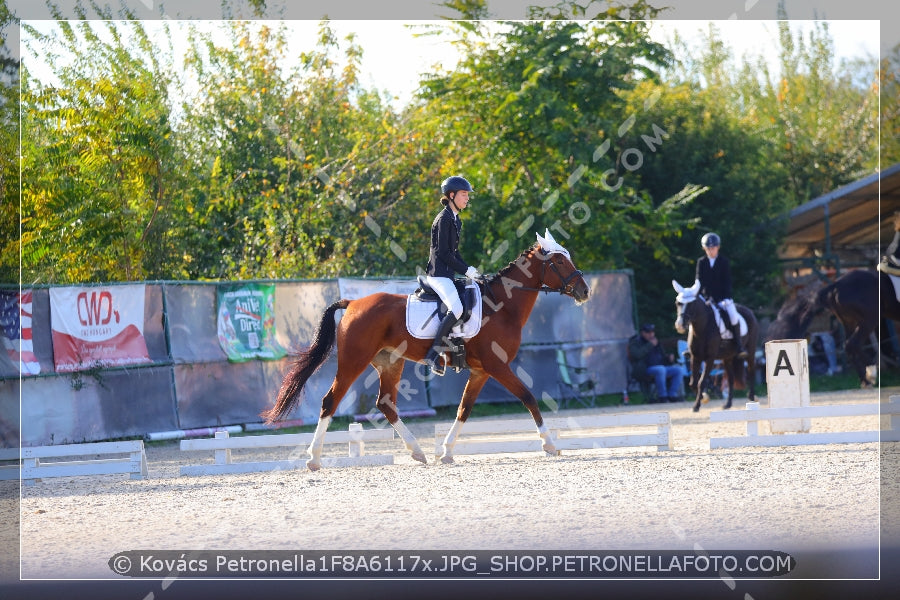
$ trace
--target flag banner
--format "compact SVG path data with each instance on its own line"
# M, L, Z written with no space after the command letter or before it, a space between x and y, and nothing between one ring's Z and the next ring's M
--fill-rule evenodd
M286 352L278 343L276 339L274 302L275 284L244 283L219 285L217 291L217 328L219 341L229 360L239 362L255 359L277 360L285 356Z
M133 365L151 363L144 335L144 316L145 284L119 286L50 288L51 328L55 370L59 372L69 372L101 367Z
M16 365L21 375L35 375L40 373L40 364L33 350L32 319L32 290L14 291L0 290L0 344L6 352L11 362Z

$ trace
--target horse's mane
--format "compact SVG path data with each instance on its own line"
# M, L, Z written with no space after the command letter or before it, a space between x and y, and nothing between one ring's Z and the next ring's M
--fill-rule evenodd
M506 266L501 269L495 274L485 279L485 285L490 285L498 281L512 270L521 259L527 255L536 252L540 246L536 241L536 243L522 251L520 255L514 259Z

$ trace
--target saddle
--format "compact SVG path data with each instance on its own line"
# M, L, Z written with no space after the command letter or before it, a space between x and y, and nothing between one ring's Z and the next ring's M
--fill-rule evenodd
M447 351L448 357L447 366L454 368L458 372L467 366L465 359L465 340L472 338L480 331L482 318L481 290L475 282L468 283L464 280L453 280L463 306L462 322L456 326L448 337L454 345ZM437 333L440 321L446 317L447 309L438 295L427 283L424 276L420 275L418 279L419 288L407 297L406 324L409 335L419 339L433 339Z

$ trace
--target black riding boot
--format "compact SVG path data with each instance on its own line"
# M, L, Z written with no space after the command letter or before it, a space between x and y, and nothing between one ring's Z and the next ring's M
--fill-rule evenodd
M742 342L740 332L740 323L736 324L729 324L729 329L731 332L735 341L737 349L737 358L743 359L747 359L749 356L747 352L744 348Z
M442 376L445 372L445 365L440 358L440 351L445 349L449 344L445 338L451 331L458 320L452 312L448 312L441 322L437 333L432 343L432 347L428 352L425 358L425 362L434 374Z

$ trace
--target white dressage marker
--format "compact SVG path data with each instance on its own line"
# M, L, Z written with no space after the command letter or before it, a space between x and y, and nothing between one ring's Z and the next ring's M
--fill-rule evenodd
M548 418L543 422L551 434L556 449L562 450L656 446L658 450L671 450L670 421L668 412L654 412L557 418ZM468 421L461 429L461 434L453 446L453 455L466 455L492 453L531 452L542 452L542 439L534 439L535 425L531 419ZM442 456L445 435L454 427L452 423L435 424L435 455ZM603 435L593 430L608 428L642 427L646 428L656 426L656 433L620 433ZM528 434L528 439L514 439L515 434ZM500 434L507 439L495 439Z
M22 467L22 480L28 486L45 478L128 473L131 479L143 479L148 477L147 461L142 440L115 442L102 442L53 446L21 447ZM129 457L71 461L43 462L40 459L80 456L101 455L105 454L128 454Z
M217 432L215 438L184 440L180 441L180 450L185 451L212 450L215 454L215 464L208 464L181 466L180 475L211 475L299 469L305 468L307 461L306 448L313 439L314 433L250 436L231 438L227 432ZM375 466L393 464L393 455L364 455L364 441L382 441L394 439L394 430L390 428L364 430L360 423L352 423L347 431L330 432L325 434L325 444L348 443L348 457L326 457L322 459L324 467L366 466ZM289 446L302 450L303 458L292 458L284 460L256 462L232 462L231 453L233 449L253 449L279 447Z
M747 402L745 410L714 411L710 413L710 422L747 422L747 436L710 438L710 449L752 446L763 446L768 447L802 445L814 445L838 443L859 443L900 441L900 397L894 396L889 402L860 404L805 406L789 408L773 408L761 409L757 402ZM836 417L879 415L890 416L889 428L880 430L758 435L758 422L775 418L802 419Z

